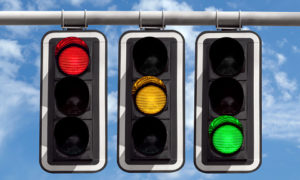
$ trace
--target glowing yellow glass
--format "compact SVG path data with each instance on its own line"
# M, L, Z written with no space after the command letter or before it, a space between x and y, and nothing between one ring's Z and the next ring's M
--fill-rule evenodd
M136 93L135 100L136 104L139 110L144 113L147 114L155 114L160 112L165 107L167 98L164 89L165 91L165 86L161 80L153 76L144 76L135 82L132 89L132 94L135 95Z

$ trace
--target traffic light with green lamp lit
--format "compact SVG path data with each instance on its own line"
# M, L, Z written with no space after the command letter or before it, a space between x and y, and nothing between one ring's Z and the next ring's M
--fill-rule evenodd
M183 166L184 162L184 39L177 31L144 30L146 31L131 31L124 33L120 39L119 46L119 96L118 119L118 163L121 169L128 172L169 172L178 170Z
M194 157L195 165L200 171L207 172L221 172L225 173L234 172L250 172L255 170L261 165L261 41L258 35L252 32L246 31L217 31L215 32L205 32L199 35L196 42L196 53L195 92L195 142Z
M104 168L106 163L106 118L107 114L106 91L106 73L107 69L106 56L106 39L104 35L97 31L91 31L73 30L71 31L53 31L49 32L43 37L42 42L41 75L41 96L40 129L40 163L42 168L47 172L56 173L95 172Z

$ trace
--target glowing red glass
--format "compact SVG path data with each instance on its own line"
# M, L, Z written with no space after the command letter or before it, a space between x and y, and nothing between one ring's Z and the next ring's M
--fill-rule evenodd
M89 62L88 47L84 41L79 38L73 37L67 37L69 38L65 38L58 43L55 50L55 55L58 60L58 63L61 70L65 73L69 75L78 75L82 73L87 69Z

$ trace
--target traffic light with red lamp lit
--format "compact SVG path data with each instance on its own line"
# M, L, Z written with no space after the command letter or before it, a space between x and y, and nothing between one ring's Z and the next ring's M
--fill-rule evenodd
M41 79L41 97L40 142L40 163L42 168L46 171L54 173L93 172L101 170L106 165L106 127L107 122L106 118L107 114L106 89L106 73L107 69L106 54L106 39L104 35L97 31L77 31L53 31L49 32L43 37L42 42Z
M196 42L196 52L195 93L195 139L194 159L195 165L200 171L212 173L219 172L223 173L238 172L251 172L259 168L261 161L261 40L257 34L249 31L214 31L201 33Z
M120 39L119 44L119 83L118 128L118 163L120 168L128 172L169 172L178 170L183 166L184 162L184 39L177 31L144 30L146 31L130 31L123 34Z

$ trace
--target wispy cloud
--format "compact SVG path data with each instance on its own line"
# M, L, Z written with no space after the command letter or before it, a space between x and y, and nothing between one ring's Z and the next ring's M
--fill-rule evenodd
M21 0L0 0L0 6L2 10L21 10L22 8L22 4Z
M214 179L218 177L218 175L214 174L207 174L201 173L195 168L194 164L190 161L188 161L183 168L179 171L174 172L165 174L160 174L156 176L158 180L163 180L168 179L172 180L181 179L199 179L199 178L204 180L210 179Z
M293 45L292 48L293 52L298 53L300 53L300 50L297 46Z
M263 133L266 138L278 139L297 142L295 143L300 144L300 119L298 115L300 106L298 92L297 84L297 80L293 78L289 77L288 72L283 71L281 67L284 63L288 63L288 58L283 54L276 51L266 44L264 47L263 76Z
M68 0L72 6L77 7L79 7L83 5L83 4L89 2L87 3L91 3L95 6L99 6L100 7L105 6L112 2L112 0L102 0L98 1L92 0Z
M187 5L189 4L185 2L179 2L175 0L150 0L152 1L146 0L142 0L138 3L136 3L134 4L132 9L135 10L146 10L144 11L151 10L164 10L168 11L172 10L181 11L188 11L192 10L191 6Z
M288 42L286 38L281 39L283 40L278 40L276 41L277 45L281 48L285 46Z
M119 40L120 32L117 31L116 28L115 28L111 26L106 26L104 30L104 32L106 35L107 39L108 59L108 76L111 77L116 76L118 71L118 44Z
M108 94L108 100L107 98L108 104L108 118L109 118L108 120L112 122L116 122L117 120L117 108L118 106L117 101L118 97L118 93L117 91L113 91Z
M227 2L226 5L231 8L236 9L238 6L238 4L234 2Z
M214 6L210 6L208 7L207 7L203 10L208 11L222 11L222 9L221 8L217 8Z
M24 61L23 46L18 43L17 41L0 39L0 82L1 86L0 91L0 97L1 101L0 108L0 114L1 118L0 121L1 125L0 130L0 145L1 147L4 138L11 136L11 133L15 131L22 124L29 121L23 115L24 111L37 111L39 104L39 90L37 89L31 84L24 81L18 80L18 74L19 70L26 61Z

